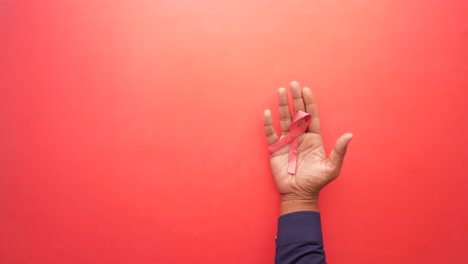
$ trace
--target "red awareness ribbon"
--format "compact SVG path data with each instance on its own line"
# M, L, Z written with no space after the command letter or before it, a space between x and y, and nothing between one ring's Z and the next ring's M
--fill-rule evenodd
M290 132L286 135L282 137L276 142L268 147L269 152L272 153L276 151L289 144L288 169L288 173L294 175L296 171L297 155L297 148L298 142L297 138L306 130L311 121L311 115L307 113L302 111L298 111L295 116L290 126ZM301 125L299 127L298 122L303 119L305 122Z

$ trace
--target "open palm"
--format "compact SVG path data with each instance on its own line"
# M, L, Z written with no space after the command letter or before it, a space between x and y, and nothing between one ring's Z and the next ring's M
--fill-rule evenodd
M347 133L340 137L336 143L330 155L326 156L323 145L317 108L312 94L309 88L305 88L301 90L298 82L291 82L290 87L293 103L294 112L303 111L311 115L311 121L306 131L298 137L298 145L297 166L295 175L288 174L288 166L289 144L273 153L270 159L272 171L279 191L281 195L282 201L308 201L317 202L319 193L322 188L330 182L337 178L340 172L347 147L353 136L352 134ZM286 90L283 88L278 89L278 98L280 117L280 123L283 137L289 132L292 121ZM267 109L264 113L264 127L267 140L269 145L275 143L279 138L274 128L271 112Z

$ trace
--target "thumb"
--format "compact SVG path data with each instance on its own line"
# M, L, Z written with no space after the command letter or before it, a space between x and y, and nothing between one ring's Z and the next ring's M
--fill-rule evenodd
M339 138L335 144L334 148L333 149L328 158L329 162L333 165L338 169L340 169L342 165L347 149L348 145L352 139L354 135L350 133L346 133Z

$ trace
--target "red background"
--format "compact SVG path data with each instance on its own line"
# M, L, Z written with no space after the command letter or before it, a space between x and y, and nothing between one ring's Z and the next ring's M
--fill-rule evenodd
M214 0L138 1L67 1L3 0L0 6L0 263L273 263L279 199L271 176L262 126L263 109L271 108L277 120L276 89L294 80L313 89L321 115L324 139L328 151L340 134L351 131L354 135L341 177L322 192L321 203L325 245L329 263L468 263L468 168L468 109L468 1L372 1L368 0L352 1L218 1Z

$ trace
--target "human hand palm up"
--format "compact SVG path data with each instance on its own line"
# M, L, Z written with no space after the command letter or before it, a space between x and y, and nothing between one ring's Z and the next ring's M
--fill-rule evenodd
M314 204L312 210L317 210L316 206L320 190L326 185L338 177L342 166L347 147L353 136L352 134L346 133L338 139L332 151L327 158L323 145L317 108L311 92L309 88L305 88L301 90L297 82L291 82L290 87L294 109L294 113L301 111L305 112L311 115L311 121L308 126L307 130L298 137L296 171L295 175L288 174L288 166L289 144L271 154L270 160L272 171L276 184L281 195L282 202L287 203L289 202L294 203L298 202L309 204ZM278 98L282 136L286 135L289 131L292 121L292 117L290 112L286 90L283 88L278 89ZM271 112L267 109L264 113L264 125L265 133L269 146L277 141L279 137L274 128Z

